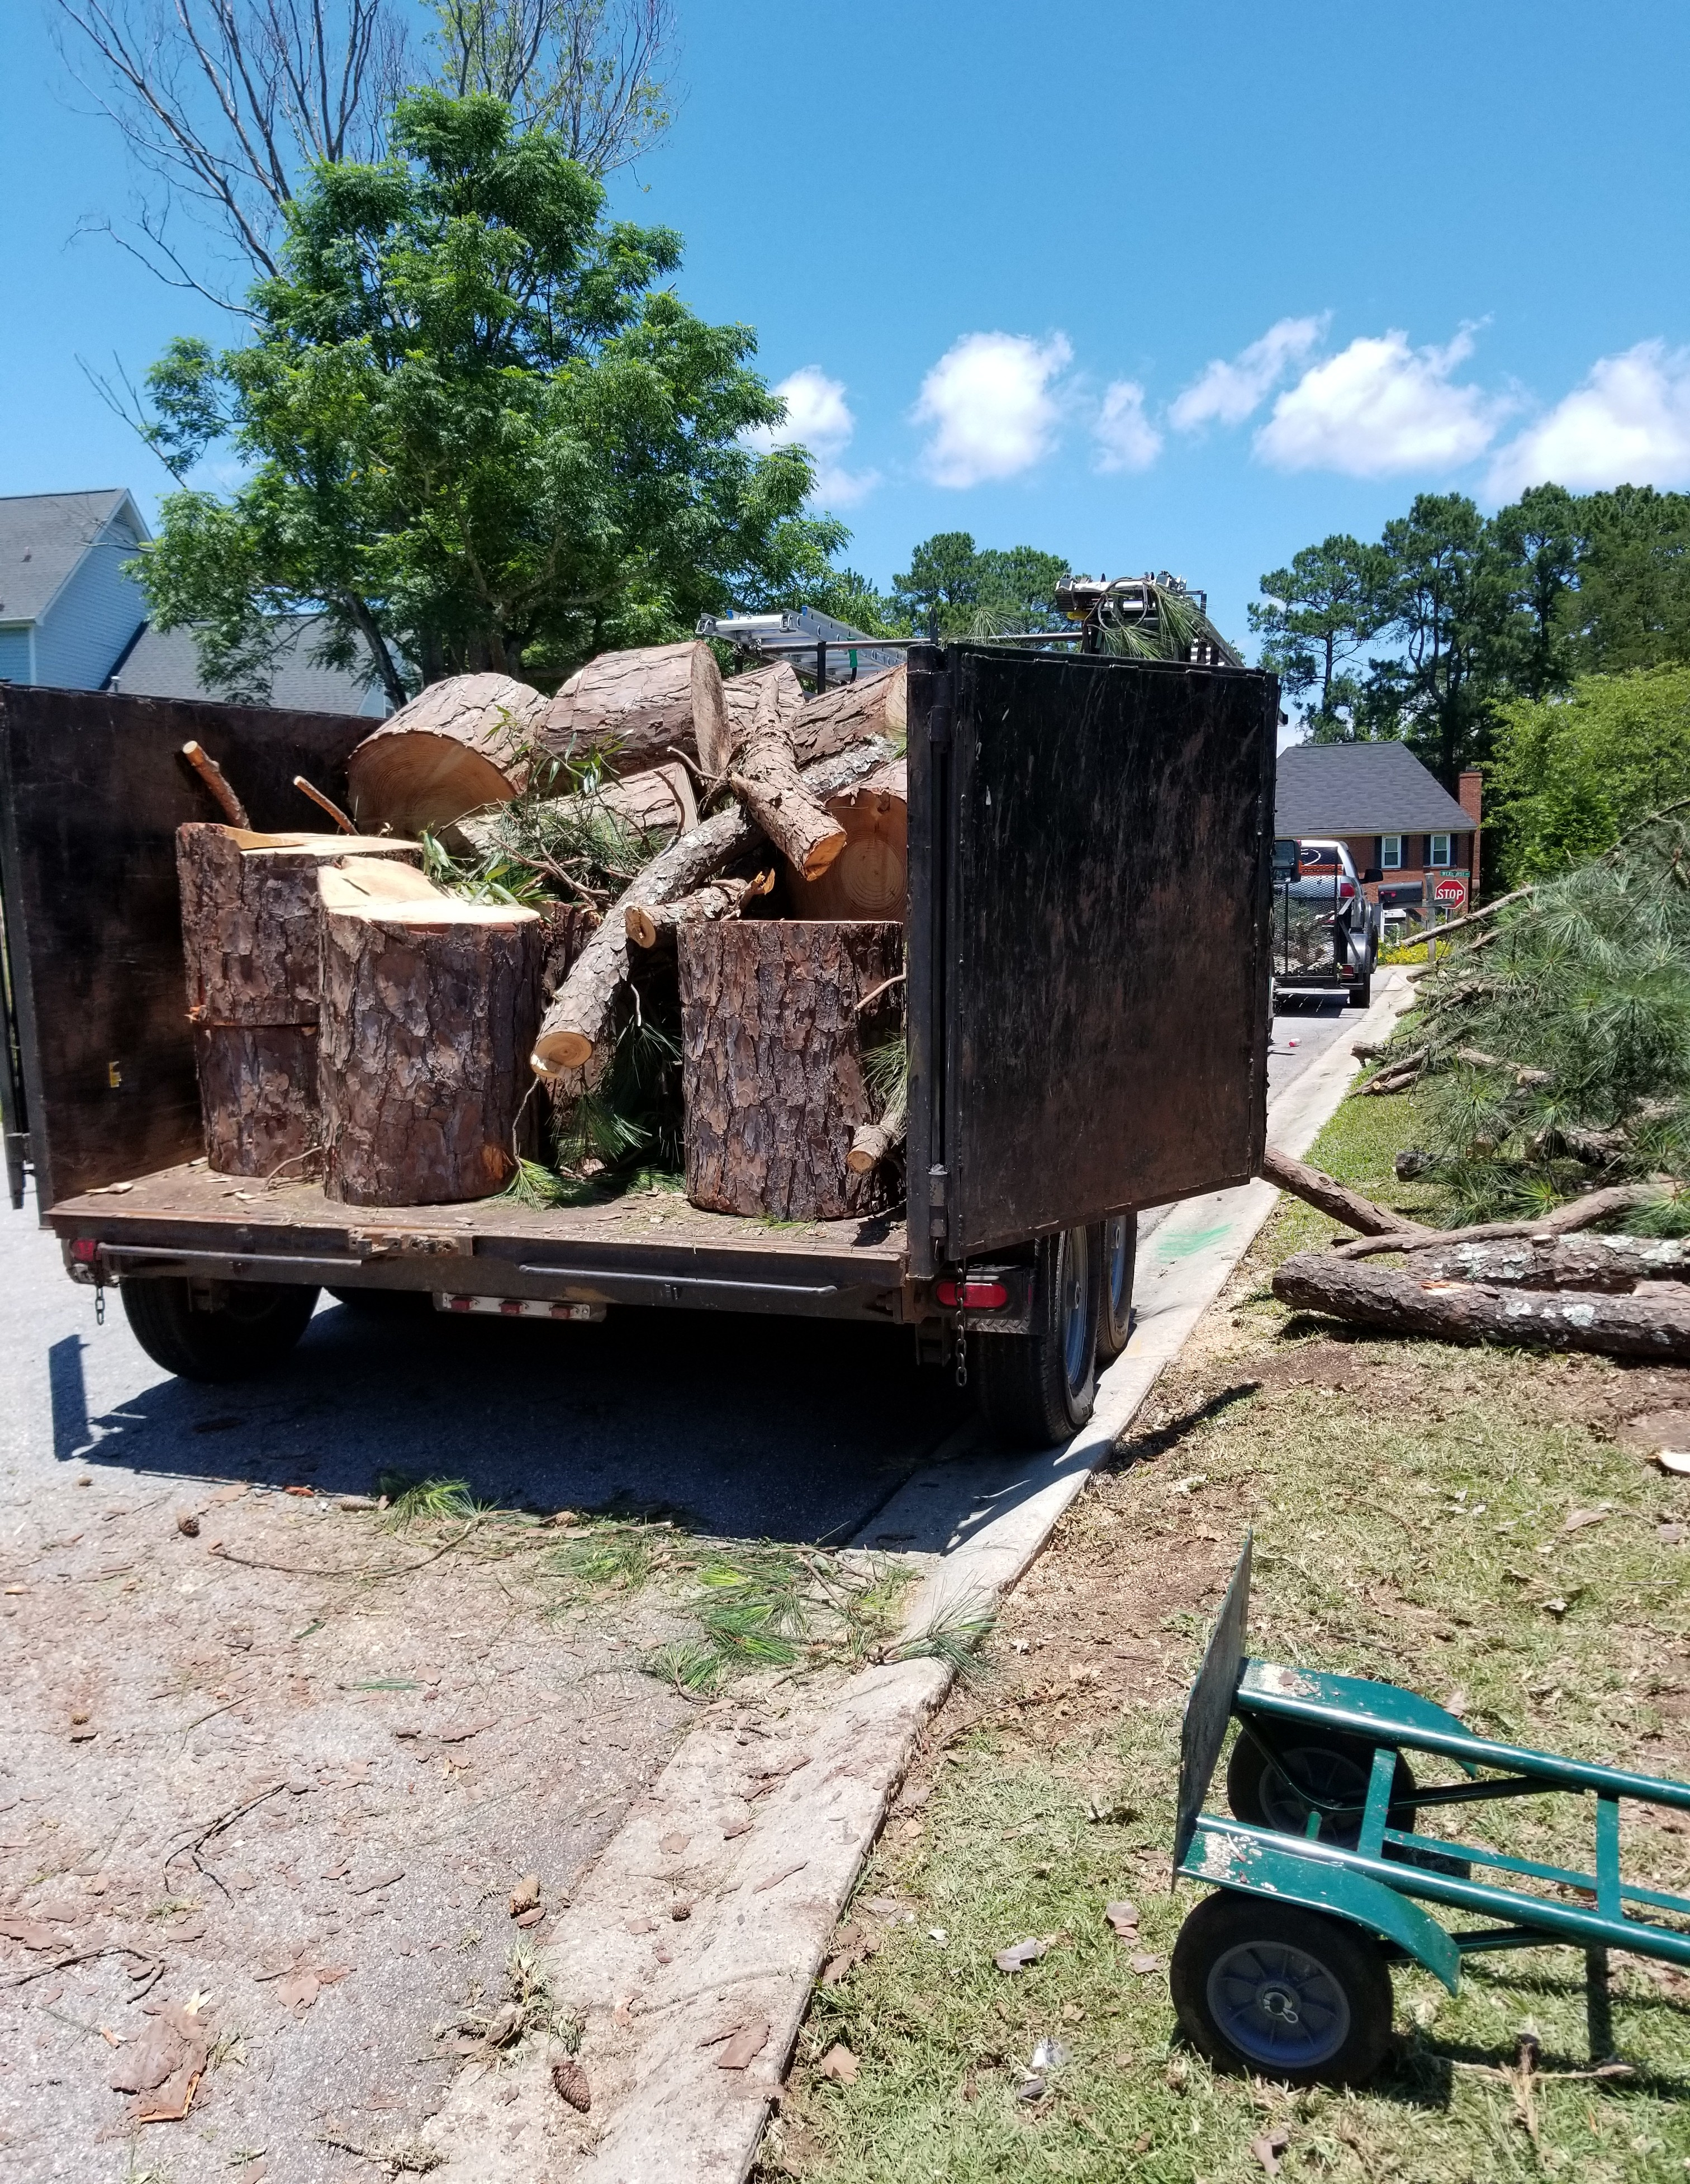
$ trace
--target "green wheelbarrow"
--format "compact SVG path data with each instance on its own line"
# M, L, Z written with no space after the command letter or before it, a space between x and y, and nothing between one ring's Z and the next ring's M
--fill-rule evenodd
M1475 1736L1448 1711L1395 1685L1275 1665L1245 1655L1252 1545L1247 1538L1185 1708L1174 1874L1215 1888L1186 1919L1172 1954L1170 1984L1185 2033L1218 2067L1291 2082L1356 2082L1382 2060L1392 2028L1391 1964L1419 1964L1456 1992L1464 1955L1564 1943L1584 1949L1593 2061L1611 2055L1607 1952L1615 1947L1690 1968L1690 1930L1666 1920L1690 1920L1690 1899L1626 1882L1621 1869L1621 1800L1690 1812L1690 1785L1607 1768ZM1594 1872L1582 1873L1416 1832L1419 1815L1431 1808L1548 1794L1594 1797ZM1226 1777L1231 1819L1202 1810L1231 1719L1240 1725ZM1450 1784L1418 1784L1406 1753L1454 1762L1462 1778ZM1483 1922L1451 1926L1433 1917L1427 1905Z

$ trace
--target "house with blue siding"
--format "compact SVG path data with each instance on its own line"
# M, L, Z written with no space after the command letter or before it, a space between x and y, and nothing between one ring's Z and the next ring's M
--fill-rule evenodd
M148 623L147 595L125 567L151 536L131 495L123 488L92 492L0 497L0 681L164 698L214 699L225 695L201 680L192 630L158 631ZM276 619L270 703L295 710L385 717L390 708L376 677L321 665L315 657L320 618L299 614Z

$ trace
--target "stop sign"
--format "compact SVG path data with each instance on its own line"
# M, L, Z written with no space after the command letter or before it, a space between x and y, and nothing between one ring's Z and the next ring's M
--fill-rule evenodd
M1465 902L1467 894L1466 883L1459 878L1451 877L1439 880L1434 886L1433 899L1437 904L1459 907Z

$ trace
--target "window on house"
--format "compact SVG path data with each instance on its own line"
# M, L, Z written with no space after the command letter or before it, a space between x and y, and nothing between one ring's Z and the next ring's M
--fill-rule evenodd
M1451 866L1451 837L1448 833L1428 835L1426 861L1428 867L1446 867Z
M1380 862L1382 870L1400 870L1404 862L1403 847L1404 838L1399 834L1381 836Z

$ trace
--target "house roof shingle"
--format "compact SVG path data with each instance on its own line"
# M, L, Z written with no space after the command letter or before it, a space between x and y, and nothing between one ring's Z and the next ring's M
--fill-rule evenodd
M292 618L297 625L280 645L269 701L274 708L320 713L352 714L386 711L374 702L374 676L361 679L346 671L318 664L311 656L313 637L319 616L303 616ZM113 677L117 690L125 695L219 701L224 694L207 686L200 678L193 631L186 627L165 632L147 624L119 663Z
M0 497L0 621L14 622L37 621L73 569L131 497L124 488L87 492Z
M1457 833L1472 831L1474 820L1401 742L1301 744L1282 751L1278 759L1275 831L1281 837L1324 837L1393 833Z

